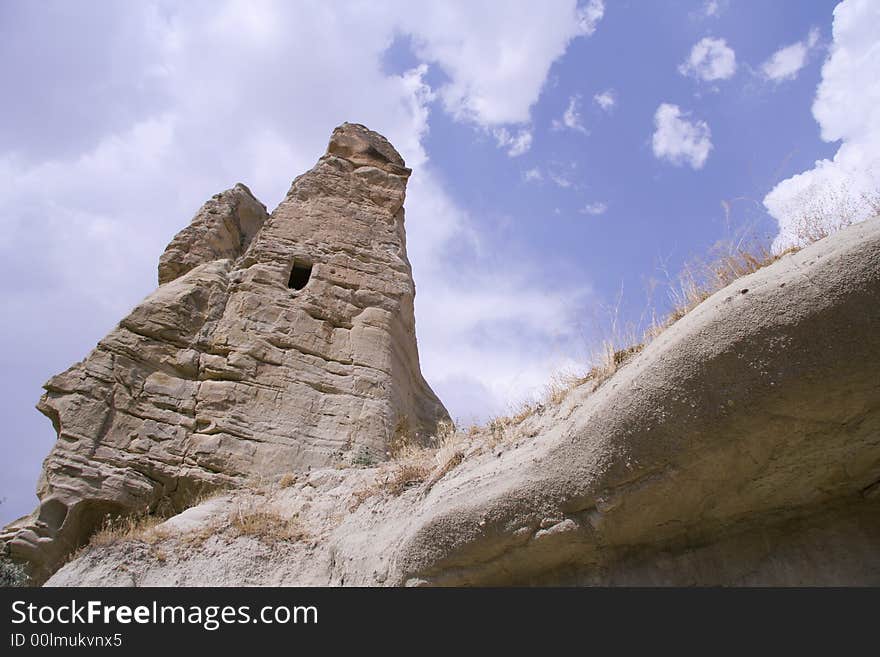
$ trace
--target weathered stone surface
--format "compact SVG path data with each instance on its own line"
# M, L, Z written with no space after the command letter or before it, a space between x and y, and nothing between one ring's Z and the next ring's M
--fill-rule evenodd
M658 337L594 392L585 384L490 442L483 436L462 437L463 461L446 473L439 462L435 475L397 497L381 492L394 465L374 469L317 470L289 487L277 487L259 494L240 492L197 508L168 523L168 536L159 546L168 558L156 560L149 544L136 542L91 549L51 578L52 585L332 584L337 585L633 584L652 585L880 585L880 236L880 217L836 234L722 289ZM233 507L247 504L300 520L307 538L268 547L254 538L226 538L218 532L199 548L187 541L196 526L219 526Z
M311 171L295 179L285 199L270 217L243 184L214 197L172 241L158 264L160 287L129 314L83 361L49 380L38 408L52 420L59 438L46 460L38 491L42 503L33 515L10 525L3 535L14 558L29 561L38 580L48 575L69 552L83 542L105 515L182 504L198 490L345 461L362 450L381 460L397 433L424 440L448 414L420 374L413 319L414 285L405 247L403 202L409 170L387 140L361 126L345 124L335 130L328 151Z
M221 259L236 259L243 253L268 217L265 206L255 199L250 191L245 185L238 183L231 189L216 195L204 205L190 223L175 236L160 258L158 270L159 285L175 279L198 265Z

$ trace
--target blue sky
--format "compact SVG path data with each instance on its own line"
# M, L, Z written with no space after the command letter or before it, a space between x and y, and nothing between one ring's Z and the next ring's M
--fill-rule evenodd
M620 324L638 324L650 309L662 313L669 303L662 286L649 295L650 285L744 227L781 249L794 240L802 216L842 208L862 218L861 194L876 192L880 178L880 3L867 0L762 2L757 0L492 2L405 3L323 2L33 2L8 0L0 5L0 69L5 95L0 126L0 288L7 318L2 327L4 458L0 466L0 522L30 511L39 465L55 438L49 422L33 409L44 380L82 358L125 313L155 287L155 265L166 243L209 196L242 180L271 210L293 180L322 154L332 128L345 120L363 123L389 137L415 170L406 200L408 244L417 284L417 329L424 373L456 418L485 420L538 393L559 370L586 367L596 344L608 335L612 307Z

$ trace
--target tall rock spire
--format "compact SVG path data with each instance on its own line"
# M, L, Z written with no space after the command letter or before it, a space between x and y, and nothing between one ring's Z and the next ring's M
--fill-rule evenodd
M49 380L38 408L52 420L59 438L45 462L38 488L41 503L34 513L8 526L2 536L14 558L29 561L37 581L49 575L69 552L85 541L107 514L134 513L164 505L179 506L199 490L345 461L364 451L381 460L396 437L425 441L448 414L421 375L414 328L414 283L406 252L403 203L410 170L386 138L360 125L345 123L334 131L326 153L310 171L298 177L271 217L243 184L209 199L190 224L172 240L159 262L159 288L139 305L81 362Z

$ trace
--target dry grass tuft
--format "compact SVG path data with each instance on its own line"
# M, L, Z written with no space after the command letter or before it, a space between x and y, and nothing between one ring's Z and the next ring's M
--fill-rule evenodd
M276 512L259 509L252 506L240 506L230 514L227 531L233 538L244 537L252 537L270 545L280 542L294 542L303 540L307 535L296 517L286 519Z
M427 445L419 444L405 435L396 436L391 454L392 458L385 471L377 480L376 485L354 493L353 509L358 507L364 500L379 492L385 492L397 497L407 490L419 486L436 477L441 471L443 476L463 460L461 446L463 436L452 423L444 422L439 424L435 435L431 437Z
M774 253L764 244L754 242L750 244L724 244L716 246L712 251L716 254L708 259L695 259L686 264L676 283L670 286L669 292L672 303L672 309L662 321L656 321L646 330L645 339L649 341L661 333L715 293L742 277L755 272L776 262L787 255L798 251L800 247L791 247L779 253Z
M423 464L410 462L398 464L391 472L383 482L384 489L393 496L398 496L408 489L420 485L427 479L431 472L430 468Z
M99 530L93 534L89 542L88 546L108 546L123 542L140 541L152 544L162 540L166 535L157 528L166 518L148 514L139 514L128 516L106 516Z
M278 485L282 488L288 488L296 484L298 480L298 475L294 473L286 473L278 480Z

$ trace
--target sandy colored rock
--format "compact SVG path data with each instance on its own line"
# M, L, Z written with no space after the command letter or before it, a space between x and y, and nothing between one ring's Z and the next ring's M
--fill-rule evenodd
M91 548L52 577L51 585L485 585L489 584L760 585L880 585L880 226L880 218L845 229L720 290L658 337L595 391L589 383L572 390L561 403L545 406L526 419L460 438L453 451L433 464L433 473L396 495L388 493L403 464L388 463L372 469L318 469L288 485L278 484L208 502L170 521L157 537ZM227 532L231 509L256 509L301 522L302 534L289 541ZM202 543L191 539L210 528Z
M414 326L413 305L415 290L405 244L403 203L410 170L387 140L362 126L345 124L334 131L328 150L312 170L298 177L271 217L243 184L208 200L189 226L176 235L159 261L159 288L132 311L83 361L49 380L38 408L52 420L59 438L45 462L38 489L41 504L35 513L8 526L2 536L13 558L29 562L38 582L48 576L69 552L86 540L106 515L184 506L198 491L353 460L382 460L397 435L424 441L448 415L420 373Z
M160 258L158 270L158 279L160 285L175 279L199 265L221 259L235 259L241 256L268 217L265 206L255 199L250 191L245 185L238 183L231 189L216 195L204 205L190 223L175 236Z

